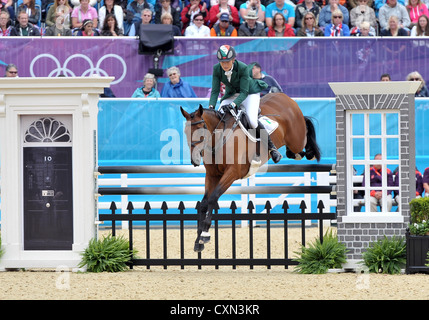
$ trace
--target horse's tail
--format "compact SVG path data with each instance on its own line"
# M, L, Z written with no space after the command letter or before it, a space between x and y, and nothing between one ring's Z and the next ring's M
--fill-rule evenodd
M311 117L304 117L305 119L306 124L307 128L307 143L305 147L306 155L307 159L311 159L315 157L319 163L321 156L321 152L316 140L316 133L314 125Z

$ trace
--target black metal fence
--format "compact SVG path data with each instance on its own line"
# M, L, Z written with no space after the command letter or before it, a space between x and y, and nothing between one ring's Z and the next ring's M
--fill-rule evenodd
M318 220L320 238L323 242L323 220L331 220L336 219L336 213L323 212L324 204L320 200L318 204L318 212L314 213L306 212L307 206L303 200L300 206L301 213L288 213L289 205L285 200L282 207L283 213L271 213L271 205L268 200L265 205L265 213L255 213L255 207L250 201L247 208L248 213L236 213L237 206L233 200L230 207L230 213L219 213L217 207L212 217L213 222L211 230L214 248L214 258L204 258L204 252L195 253L196 258L185 258L185 221L198 221L198 213L185 213L185 207L182 201L178 207L179 213L168 213L169 208L164 201L161 208L162 213L151 213L150 203L146 202L142 213L136 213L132 202L127 203L128 214L116 214L117 208L115 202L111 202L111 214L99 214L99 221L112 221L112 236L116 235L115 221L129 221L129 247L133 250L133 221L144 221L146 239L145 258L131 257L130 268L134 266L146 266L149 270L150 266L161 266L165 269L169 266L180 266L183 270L184 266L213 266L217 269L221 266L230 266L234 269L238 266L250 266L251 270L255 266L265 266L269 269L273 266L283 266L287 269L291 265L299 264L289 257L288 244L288 230L290 221L301 221L301 243L305 246L305 220ZM248 258L237 258L236 227L236 221L249 220L249 247ZM231 241L232 247L231 258L223 258L219 256L219 221L231 221ZM168 258L167 222L179 222L180 236L180 258ZM284 250L282 258L271 258L271 230L273 221L281 221L284 235ZM266 258L254 258L254 232L253 221L265 221L266 237ZM163 243L163 258L151 258L151 223L155 221L162 221ZM194 209L199 210L199 201Z

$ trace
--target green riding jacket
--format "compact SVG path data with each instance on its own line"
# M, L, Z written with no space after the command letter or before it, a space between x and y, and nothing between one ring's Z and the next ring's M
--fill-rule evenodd
M229 82L225 73L220 64L221 63L216 64L213 68L212 89L209 104L215 107L217 102L220 91L220 84L221 82L225 84L225 95L221 98L221 102L225 99L230 97L237 93L239 93L238 97L233 102L238 106L246 99L249 94L258 93L269 86L263 81L252 78L252 72L253 64L249 65L235 59L231 77L231 82Z

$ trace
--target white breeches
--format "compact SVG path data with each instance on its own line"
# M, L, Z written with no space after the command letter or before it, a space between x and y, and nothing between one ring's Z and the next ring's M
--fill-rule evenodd
M257 128L258 124L258 113L260 101L260 96L259 92L254 94L249 94L248 96L242 103L248 116L249 121L252 128ZM223 105L227 105L229 104L235 100L239 94L238 93L224 100L223 100L219 107L222 107Z

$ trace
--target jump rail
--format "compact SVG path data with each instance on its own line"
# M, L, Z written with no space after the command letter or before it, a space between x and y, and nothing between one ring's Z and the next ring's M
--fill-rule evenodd
M205 170L203 166L195 167L191 165L150 165L148 166L99 166L97 171L101 174L120 174L133 173L137 174L150 173L204 173ZM336 173L335 164L301 164L299 165L277 165L267 166L266 172L327 172Z
M330 186L232 186L224 193L229 194L335 194L336 188L335 184ZM173 187L170 186L166 187L98 187L98 194L103 195L152 195L159 194L166 195L189 194L204 194L205 190L204 187ZM195 167L188 165L167 165L163 166L99 166L97 171L101 174L137 174L160 173L201 173L205 172L204 167ZM328 172L335 173L335 164L320 164L316 165L310 164L308 165L276 165L267 167L267 172Z

